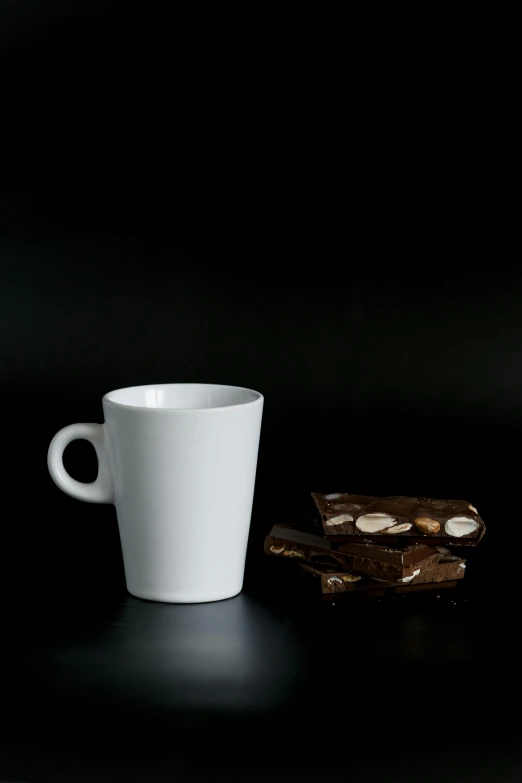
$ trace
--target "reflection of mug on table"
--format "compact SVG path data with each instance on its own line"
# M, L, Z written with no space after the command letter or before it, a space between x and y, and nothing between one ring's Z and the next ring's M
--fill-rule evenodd
M202 602L229 598L241 591L253 496L263 401L262 395L252 390L229 386L198 384L167 384L126 388L108 393L103 398L105 424L74 424L63 429L52 439L48 456L49 469L56 484L69 495L90 502L115 503L121 539L128 591L137 597L170 602ZM63 465L63 451L69 442L77 438L89 440L95 448L99 463L98 478L91 484L80 483L69 476Z

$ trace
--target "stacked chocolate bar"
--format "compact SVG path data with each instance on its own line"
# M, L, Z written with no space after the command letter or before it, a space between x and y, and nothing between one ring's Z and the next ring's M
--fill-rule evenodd
M320 586L324 597L332 597L342 593L362 594L372 596L456 587L466 574L466 558L462 556L461 547L475 547L485 534L485 526L475 507L464 501L403 497L373 497L336 493L327 495L311 493L322 522L308 525L275 524L265 541L265 551L268 555L295 560L301 571Z

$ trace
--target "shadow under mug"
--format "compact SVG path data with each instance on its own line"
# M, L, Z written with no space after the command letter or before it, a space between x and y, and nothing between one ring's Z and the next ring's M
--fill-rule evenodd
M103 397L104 424L87 423L69 425L56 434L49 447L48 464L53 481L67 494L84 501L115 504L123 553L127 588L132 595L149 600L184 603L214 601L232 597L241 591L252 506L264 396L255 391L239 387L205 384L161 384L125 388L110 392ZM69 475L63 466L63 450L74 439L87 439L94 447L100 464L97 479L91 483L78 482Z

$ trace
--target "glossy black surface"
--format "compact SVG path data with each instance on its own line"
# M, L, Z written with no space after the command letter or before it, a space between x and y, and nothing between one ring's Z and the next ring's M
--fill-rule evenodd
M347 768L369 780L437 780L442 773L447 780L489 780L494 769L498 780L511 781L522 768L518 739L520 720L516 706L520 693L517 598L506 592L513 580L488 578L499 563L494 535L490 547L484 542L479 559L471 562L465 590L384 601L326 603L313 598L289 577L288 564L250 553L245 592L229 601L198 605L155 604L133 598L114 585L103 596L80 588L45 608L35 597L4 618L1 679L4 725L3 774L18 780L56 780L56 774L82 772L81 780L141 779L148 775L178 774L180 780L252 776L259 781L272 778L275 763L281 779L312 779L330 769L340 774Z

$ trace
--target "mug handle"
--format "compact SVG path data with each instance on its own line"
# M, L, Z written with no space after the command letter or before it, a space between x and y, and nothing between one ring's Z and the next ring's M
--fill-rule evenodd
M50 444L48 452L48 466L51 476L58 487L67 494L74 498L88 502L99 503L114 503L114 489L107 448L105 441L105 430L104 425L93 423L78 423L63 428L55 435ZM95 481L90 483L79 482L71 477L67 472L63 464L63 451L69 443L77 439L84 439L88 441L94 446L98 459L98 475Z

